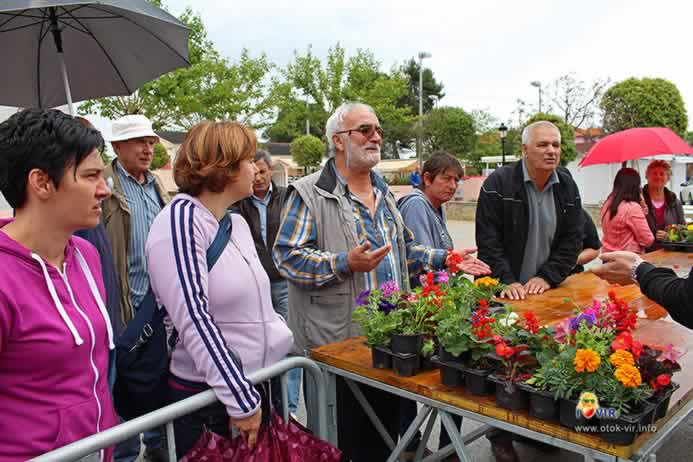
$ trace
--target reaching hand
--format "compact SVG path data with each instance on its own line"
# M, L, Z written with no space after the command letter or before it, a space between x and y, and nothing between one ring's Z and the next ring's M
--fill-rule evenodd
M248 447L252 450L255 446L259 429L261 424L262 416L262 410L259 405L256 413L248 417L237 419L230 416L229 426L235 426L239 431L242 437L246 440Z
M507 286L500 294L500 298L508 298L512 300L524 300L526 297L526 293L525 286L518 282L516 282Z
M660 241L665 239L666 235L666 231L662 230L657 230L655 235L656 239Z
M486 263L472 256L477 250L476 248L467 248L455 251L458 255L462 257L462 261L457 264L457 268L467 274L475 276L481 276L491 274L491 269ZM446 260L446 266L450 266L448 264L450 256Z
M348 254L348 265L352 272L359 272L366 273L375 269L385 256L390 252L391 248L390 243L371 252L370 250L371 246L370 242L365 242L351 250Z
M591 272L612 284L628 285L634 282L631 278L633 266L641 260L639 256L633 252L621 251L607 253L601 254L601 260L605 263L590 270Z
M526 293L531 295L544 293L546 290L550 289L550 285L541 277L535 276L528 281L524 286Z

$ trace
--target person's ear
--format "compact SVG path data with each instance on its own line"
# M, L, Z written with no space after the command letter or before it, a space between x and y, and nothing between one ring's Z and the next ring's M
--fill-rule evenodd
M429 186L432 184L433 180L433 179L430 172L426 172L423 174L422 181L425 186Z
M33 169L28 173L27 186L27 191L37 196L41 200L47 200L54 194L57 189L52 179L43 171L39 169Z
M343 138L339 135L337 134L333 134L332 139L334 143L336 150L338 150L344 152L346 151L345 146L345 142Z

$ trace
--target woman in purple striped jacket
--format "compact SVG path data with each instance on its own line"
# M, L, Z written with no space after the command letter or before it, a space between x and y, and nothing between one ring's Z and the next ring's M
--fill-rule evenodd
M152 225L146 246L147 264L153 291L159 303L165 307L181 339L172 353L169 388L172 401L178 401L207 388L214 390L220 402L175 421L176 446L179 458L190 450L201 434L204 426L226 437L232 425L238 428L252 448L261 422L260 394L247 378L248 374L277 362L289 352L293 341L292 333L272 308L269 279L259 260L248 225L240 215L233 215L231 221L231 238L212 270L208 272L206 254L230 205L250 195L256 169L252 161L256 148L256 136L242 124L230 122L201 122L189 131L177 154L173 176L180 192L159 214Z

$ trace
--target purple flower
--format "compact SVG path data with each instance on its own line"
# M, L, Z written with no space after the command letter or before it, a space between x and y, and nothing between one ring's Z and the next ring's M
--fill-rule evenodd
M379 303L378 309L382 312L386 314L389 314L395 307L395 305L387 301L384 300Z
M583 321L585 321L589 327L597 323L596 315L592 312L585 312L575 317L570 319L570 328L573 330L577 330Z
M395 292L399 292L399 288L396 282L392 280L389 280L384 283L380 286L380 290L381 290L384 298L388 298L394 294Z
M419 281L421 286L425 286L427 283L427 278L426 274L421 274L419 277Z
M362 292L361 292L357 298L355 302L357 306L362 306L367 304L368 302L368 298L370 294L370 290L366 290Z
M440 283L448 283L449 281L449 276L447 272L443 270L437 273L437 282Z

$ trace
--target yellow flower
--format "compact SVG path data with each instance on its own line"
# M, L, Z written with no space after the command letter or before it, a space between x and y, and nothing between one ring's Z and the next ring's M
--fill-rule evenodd
M578 349L575 356L574 363L576 372L593 372L597 370L601 364L601 360L598 354L594 351L590 349Z
M639 370L635 367L631 365L626 364L618 368L615 372L615 376L625 387L634 388L640 386L642 382L642 379Z
M487 288L496 286L500 283L497 279L486 276L478 279L473 282L477 286L482 286Z
M625 365L633 366L635 363L633 355L629 352L625 350L618 350L612 354L609 358L610 363L615 367L619 368Z

